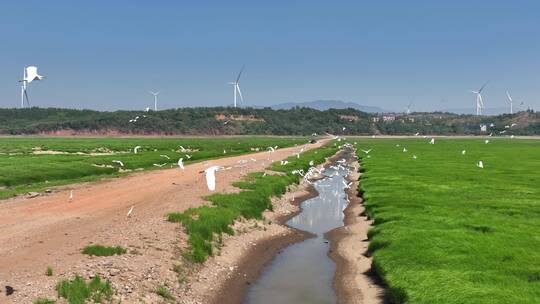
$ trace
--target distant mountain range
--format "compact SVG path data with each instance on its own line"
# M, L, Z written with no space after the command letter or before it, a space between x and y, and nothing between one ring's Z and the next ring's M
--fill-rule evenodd
M295 102L283 103L279 104L270 106L270 108L277 110L284 109L290 109L296 107L303 107L315 109L323 111L330 109L343 109L350 108L369 113L373 113L388 112L390 111L374 106L366 106L362 105L352 102L346 102L339 100L315 100L317 101L293 103Z

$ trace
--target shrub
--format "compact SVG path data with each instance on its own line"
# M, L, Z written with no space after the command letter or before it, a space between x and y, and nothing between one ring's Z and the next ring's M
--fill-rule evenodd
M113 294L113 289L108 281L102 282L99 276L94 277L90 282L86 282L83 278L78 275L77 274L73 280L62 280L57 284L56 289L59 297L67 299L70 304L84 304L87 300L91 300L96 303L102 303L103 300L110 300Z
M127 252L126 249L122 248L121 246L117 246L111 247L112 246L94 245L89 245L91 246L86 246L82 251L83 254L91 255L96 256L106 256L119 255L123 254Z

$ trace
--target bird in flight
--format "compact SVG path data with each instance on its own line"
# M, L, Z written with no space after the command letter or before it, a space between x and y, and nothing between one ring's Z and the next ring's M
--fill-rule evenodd
M214 191L216 186L215 173L216 172L222 169L222 167L218 166L212 166L203 171L205 174L207 185L207 186L210 191Z

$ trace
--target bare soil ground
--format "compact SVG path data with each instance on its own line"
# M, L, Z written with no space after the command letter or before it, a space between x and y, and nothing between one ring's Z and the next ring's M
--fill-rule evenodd
M167 222L164 216L170 212L176 212L207 204L201 197L209 194L203 174L198 173L213 164L233 168L216 173L216 192L238 191L231 184L249 172L262 171L271 162L285 158L300 150L303 146L278 149L275 153L264 152L203 162L186 166L184 172L177 168L130 175L124 178L74 185L57 189L49 194L30 199L19 197L0 202L0 286L10 285L16 291L10 296L0 293L0 303L30 303L38 297L55 298L55 284L62 278L70 278L77 272L87 279L97 274L110 280L117 291L116 299L125 303L159 303L165 301L153 292L159 285L165 285L180 303L206 303L205 293L219 287L213 281L204 285L205 278L219 276L223 282L227 272L233 273L237 266L238 257L261 238L284 236L294 232L275 223L238 222L234 230L246 232L251 240L239 239L223 247L222 255L230 258L229 262L213 258L206 263L215 263L215 267L195 269L193 265L182 264L181 251L186 248L187 238L180 225ZM91 257L81 254L81 249L89 244L118 245L128 248L128 253L120 256L102 257ZM52 267L54 273L51 277L45 275L46 267ZM280 212L295 212L285 204ZM134 209L131 217L125 216L132 205ZM326 141L306 146L310 148L318 147ZM68 198L71 190L75 193L72 202Z

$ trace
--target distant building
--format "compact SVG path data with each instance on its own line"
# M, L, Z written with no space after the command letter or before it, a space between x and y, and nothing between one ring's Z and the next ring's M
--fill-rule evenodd
M356 116L352 115L339 115L338 117L342 120L344 120L352 122L358 121L360 119Z
M383 121L386 122L394 121L396 120L396 116L392 114L386 114L382 116Z
M378 122L382 120L384 122L388 122L395 121L396 119L396 115L392 114L381 114L383 115L375 116L371 118L372 122Z

